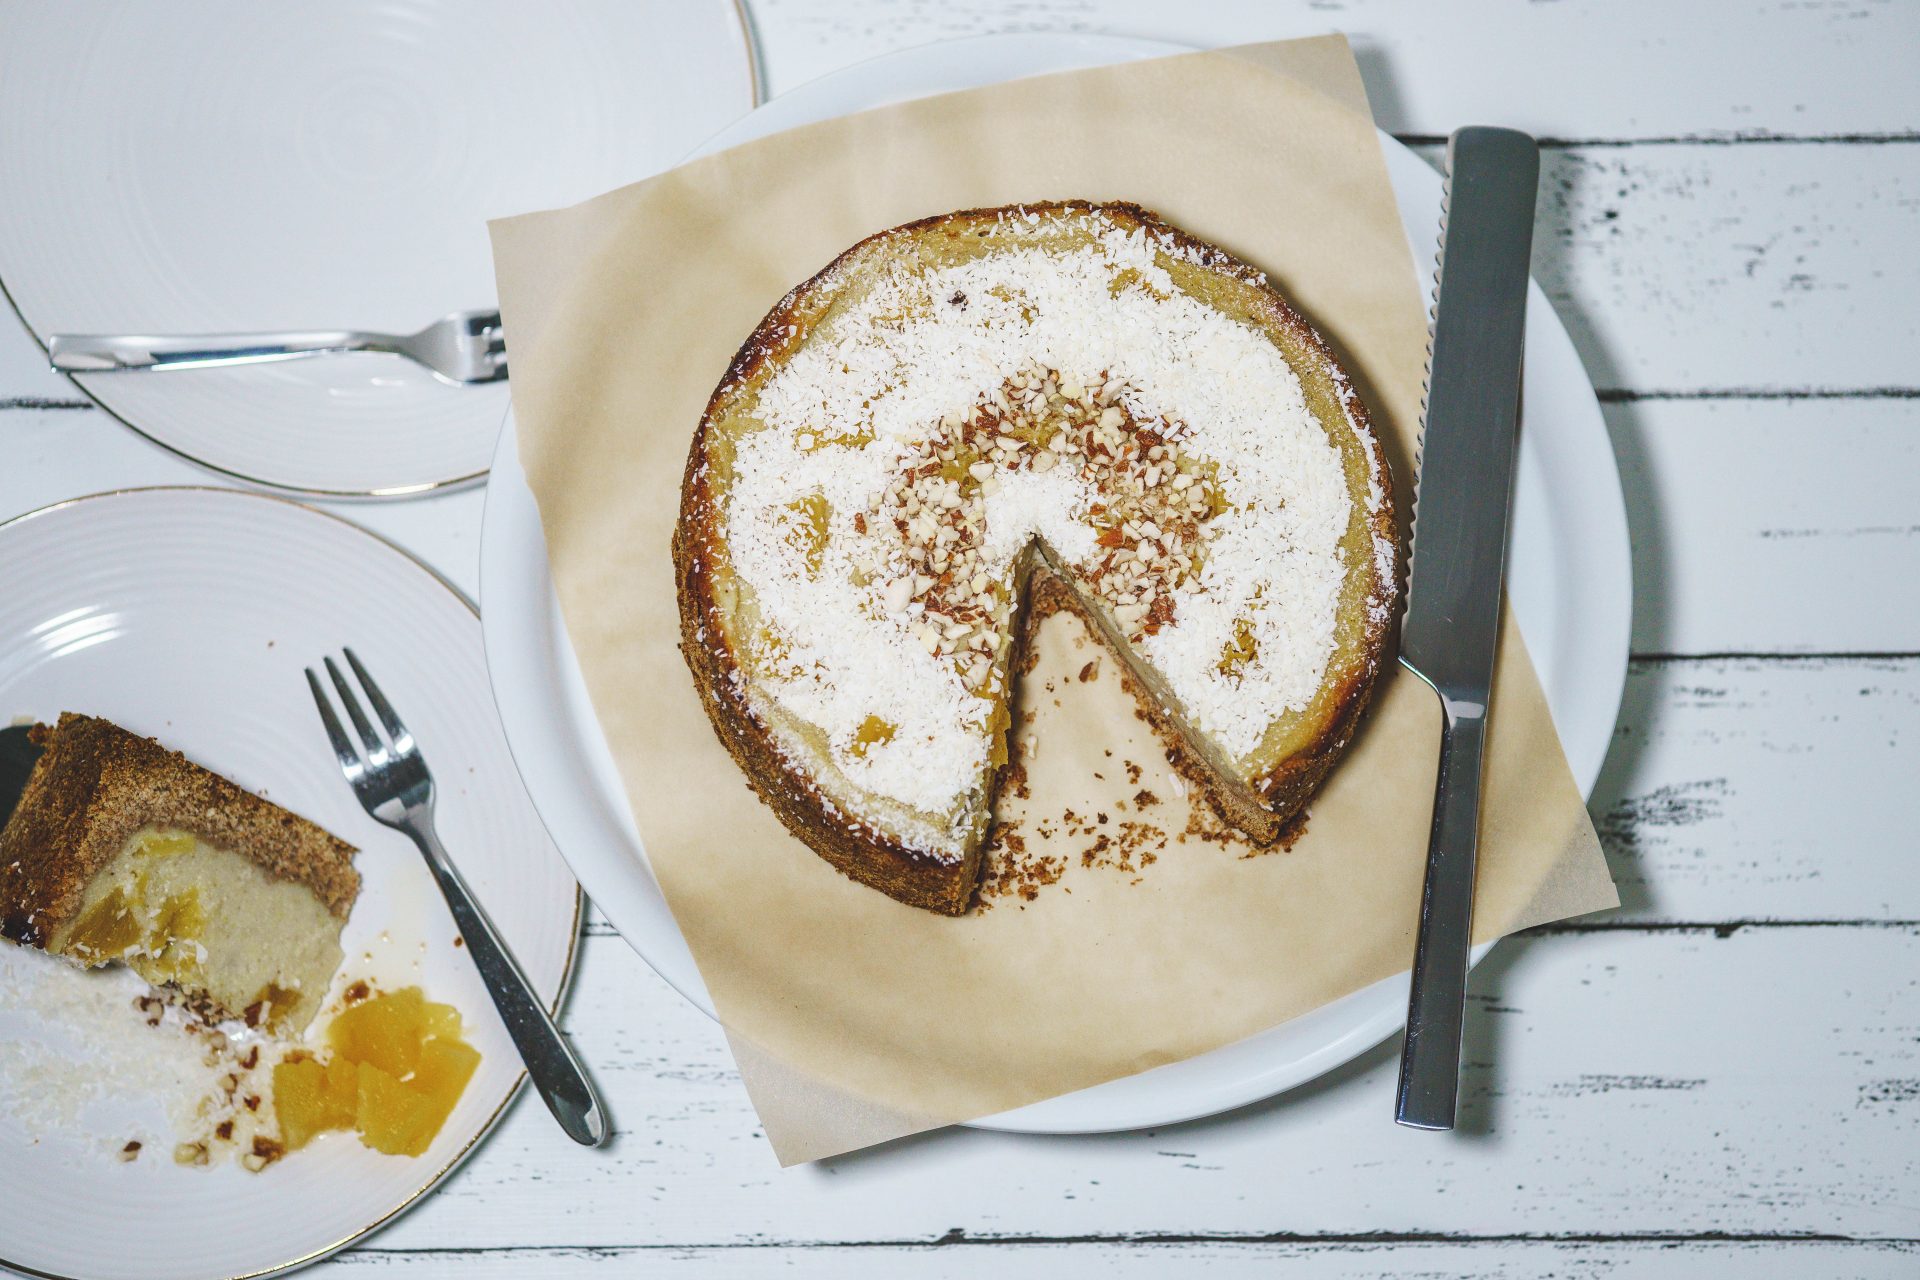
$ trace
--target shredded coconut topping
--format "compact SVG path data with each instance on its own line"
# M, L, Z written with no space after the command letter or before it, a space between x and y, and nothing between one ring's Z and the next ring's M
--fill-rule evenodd
M758 689L786 715L823 735L833 762L854 784L930 816L909 841L945 857L959 832L946 815L981 786L1002 714L1011 613L1022 557L1036 544L1102 606L1179 701L1184 717L1236 760L1255 752L1277 715L1305 707L1319 688L1335 644L1334 613L1346 571L1338 549L1352 514L1340 453L1306 403L1299 378L1267 334L1180 290L1166 268L1170 258L1209 266L1204 253L1088 212L1069 220L1004 216L986 253L936 270L890 266L779 363L750 409L763 428L742 434L721 501L726 555L759 614L746 659Z
M181 1149L195 1149L194 1164L246 1156L255 1137L271 1135L277 1128L267 1084L283 1045L236 1022L210 1026L177 1003L161 999L126 968L85 970L29 946L0 948L0 1136L32 1143L55 1142L129 1162L137 1158L167 1162Z

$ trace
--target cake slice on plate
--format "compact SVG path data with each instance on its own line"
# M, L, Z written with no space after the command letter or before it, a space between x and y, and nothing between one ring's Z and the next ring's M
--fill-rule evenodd
M99 718L66 713L55 726L37 725L30 736L43 750L0 837L0 934L88 967L119 961L156 986L170 987L222 1014L289 1033L302 1030L318 1010L342 958L340 933L360 889L352 845L148 739Z

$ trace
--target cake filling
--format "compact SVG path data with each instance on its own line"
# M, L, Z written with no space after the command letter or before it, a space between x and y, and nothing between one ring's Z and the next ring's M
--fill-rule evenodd
M251 860L177 828L144 827L127 838L116 855L89 881L72 922L50 939L48 950L89 966L120 961L156 986L171 986L252 1024L289 1032L301 1030L316 1012L342 956L338 939L342 925L306 885L271 878Z

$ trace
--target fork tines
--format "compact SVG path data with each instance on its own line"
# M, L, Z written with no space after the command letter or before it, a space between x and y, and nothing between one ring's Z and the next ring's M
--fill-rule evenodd
M366 804L378 800L366 794L369 788L396 765L417 763L419 756L413 736L350 646L343 650L346 661L385 732L384 738L370 721L355 690L331 656L322 659L331 683L364 749L364 757L342 725L314 667L304 669L310 690L343 772Z

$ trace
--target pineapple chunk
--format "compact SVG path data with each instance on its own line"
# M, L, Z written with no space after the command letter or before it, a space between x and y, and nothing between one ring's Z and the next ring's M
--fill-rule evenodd
M273 1094L283 1140L289 1151L303 1147L320 1133L353 1127L357 1112L357 1074L352 1063L337 1058L325 1064L311 1057L280 1062L273 1069Z
M327 1030L331 1056L324 1062L307 1056L278 1063L273 1074L275 1102L283 1139L290 1150L302 1147L323 1131L354 1129L367 1147L389 1154L413 1156L425 1153L458 1102L482 1058L477 1050L460 1040L463 1020L451 1005L426 1001L419 988L411 987L377 996L338 1014Z
M347 1009L335 1017L328 1028L328 1040L335 1053L356 1062L372 1064L397 1079L413 1071L421 1042L426 1037L424 996L418 987L410 987L377 996Z
M438 1128L431 1099L413 1090L370 1062L361 1062L358 1066L358 1131L365 1146L386 1154L416 1156L426 1150Z
M428 1140L436 1134L453 1111L480 1062L480 1053L471 1046L459 1041L433 1040L423 1046L418 1067L407 1087L425 1102L431 1118Z

